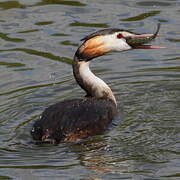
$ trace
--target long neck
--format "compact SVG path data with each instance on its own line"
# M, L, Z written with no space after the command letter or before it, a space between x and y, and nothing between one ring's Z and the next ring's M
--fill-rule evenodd
M93 74L89 68L89 62L83 61L79 61L77 57L75 56L73 63L73 70L74 76L77 82L80 86L80 87L86 91L88 97L89 96L99 98L109 99L112 100L117 106L116 100L109 86L102 80Z

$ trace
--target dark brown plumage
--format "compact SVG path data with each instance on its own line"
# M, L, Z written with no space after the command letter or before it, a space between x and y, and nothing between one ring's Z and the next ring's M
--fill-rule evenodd
M32 136L35 140L48 142L53 143L58 143L62 141L72 141L81 138L85 138L92 135L101 133L105 130L112 120L117 114L117 111L115 105L111 100L90 98L84 98L86 99L81 99L67 100L53 105L49 107L43 112L42 116L39 120L35 122L34 127L31 132Z

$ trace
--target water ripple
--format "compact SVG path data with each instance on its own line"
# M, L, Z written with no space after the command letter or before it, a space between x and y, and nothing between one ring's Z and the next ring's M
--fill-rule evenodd
M161 12L159 11L150 11L139 15L127 18L121 19L121 21L138 21L143 20L149 17L154 16L155 16Z
M164 180L178 180L180 163L179 157L180 151L179 141L180 137L179 129L180 105L180 69L179 62L180 58L179 49L179 1L128 0L97 1L67 0L20 0L18 1L0 1L0 8L0 59L0 175L0 179L53 179L110 179L145 180L149 179ZM63 143L56 146L34 142L29 133L35 120L39 118L44 109L50 105L66 99L83 98L85 93L75 82L71 67L73 56L83 37L99 29L112 27L130 30L137 32L151 32L158 22L162 23L160 35L152 44L166 46L166 49L156 50L136 50L119 53L112 53L92 61L91 66L94 73L110 85L116 97L118 104L119 116L105 133L72 143Z

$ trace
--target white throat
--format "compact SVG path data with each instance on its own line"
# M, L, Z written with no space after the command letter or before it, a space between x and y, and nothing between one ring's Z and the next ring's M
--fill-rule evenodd
M102 98L106 98L111 99L117 106L116 100L109 86L102 80L96 76L92 73L89 67L89 62L81 61L79 63L78 61L79 67L79 73L82 79L84 85L89 87L91 90L91 94L93 97Z

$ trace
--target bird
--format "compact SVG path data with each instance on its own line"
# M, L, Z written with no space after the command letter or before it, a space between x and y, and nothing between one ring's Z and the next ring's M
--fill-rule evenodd
M86 96L82 98L64 100L55 104L51 105L45 109L40 118L36 120L31 130L32 138L37 142L57 144L63 142L71 142L82 139L105 132L113 119L118 116L117 104L115 96L110 88L103 80L98 77L90 70L89 65L90 61L97 57L102 56L110 52L120 52L135 49L158 49L162 47L158 46L154 46L146 44L156 38L160 28L160 24L159 23L156 32L152 34L142 34L134 33L130 31L117 28L109 28L100 30L89 35L82 39L82 43L75 53L72 65L73 74L78 85L86 92Z

